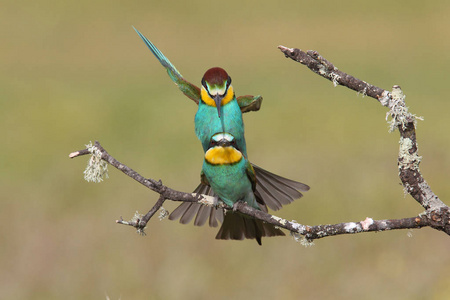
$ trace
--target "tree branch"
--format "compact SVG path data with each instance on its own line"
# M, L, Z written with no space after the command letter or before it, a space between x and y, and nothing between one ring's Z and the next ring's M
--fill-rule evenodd
M210 205L219 206L226 210L234 210L246 215L256 218L285 229L289 230L296 240L299 240L306 245L316 239L330 236L363 232L392 230L395 229L410 229L431 226L435 223L439 223L441 221L434 218L434 223L425 215L405 219L395 220L381 220L377 221L367 217L364 221L344 223L329 225L308 226L300 224L295 221L289 221L253 208L248 206L244 203L239 202L233 207L226 206L215 198L207 195L199 195L191 193L186 193L173 190L162 184L161 180L157 181L152 179L147 179L129 167L119 162L113 157L96 141L94 146L89 145L87 149L71 153L68 157L73 158L88 154L97 155L114 167L143 185L149 189L161 194L158 200L145 216L136 213L134 217L129 221L125 221L121 218L115 222L137 228L137 232L144 235L146 227L149 221L162 206L165 200L192 202L196 202L205 205ZM98 152L92 150L93 146ZM301 235L305 238L300 239Z
M146 235L144 231L146 227L148 222L156 212L161 208L162 212L160 218L161 219L167 216L167 212L162 206L166 200L161 194L158 200L145 216L140 215L137 211L131 221L124 221L121 216L120 219L115 221L117 222L115 223L132 226L132 227L136 228L138 233L142 235Z
M304 65L317 74L333 82L334 86L341 85L373 98L380 102L380 104L389 108L386 118L391 117L390 123L391 131L398 129L400 134L400 147L398 159L399 176L406 192L410 194L417 202L425 208L425 212L417 216L402 219L382 220L374 220L368 217L364 221L311 226L277 217L248 206L244 203L239 202L233 207L226 206L216 198L210 196L176 191L151 178L145 178L134 170L116 160L97 142L93 145L89 144L86 149L71 153L68 157L73 158L89 154L91 155L85 174L85 180L99 182L107 175L107 165L102 162L106 162L151 190L161 195L158 200L145 216L136 214L131 221L125 221L121 218L115 222L135 227L139 233L144 234L144 230L150 219L161 209L163 215L167 213L162 207L165 200L195 202L205 205L219 206L227 211L232 209L241 213L277 226L289 230L296 240L300 240L306 244L311 243L313 240L336 235L399 229L413 229L425 227L430 227L442 231L450 235L450 209L432 191L420 172L419 165L421 158L418 154L418 149L415 128L416 120L421 118L409 113L404 100L405 96L399 86L394 86L392 92L376 87L341 71L315 51L304 52L298 49L279 46L278 48L288 57Z
M284 53L286 57L290 58L308 67L312 71L321 76L333 82L334 86L341 85L378 100L382 99L387 96L388 92L383 89L367 83L341 71L331 63L320 55L317 51L309 50L306 53L299 49L295 48L288 48L281 45L277 47Z
M427 226L431 226L436 229L441 230L450 235L449 211L449 207L442 202L437 195L435 195L421 174L419 167L421 158L418 154L418 149L415 128L417 119L423 119L410 113L405 103L405 97L399 85L393 86L392 92L376 87L343 72L338 69L315 51L308 50L306 53L299 49L280 46L278 48L288 57L306 66L311 70L321 76L332 81L335 86L341 85L378 100L380 104L389 108L386 118L390 115L392 119L390 122L390 131L399 130L400 136L400 145L398 161L399 176L406 192L410 194L414 199L426 209L425 214L427 217ZM436 220L439 220L438 224L436 224Z

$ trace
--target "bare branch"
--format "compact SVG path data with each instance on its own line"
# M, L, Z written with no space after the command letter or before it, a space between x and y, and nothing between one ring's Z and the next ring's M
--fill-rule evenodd
M307 66L310 70L323 77L333 82L334 86L341 85L378 100L383 99L386 95L387 91L381 88L374 86L341 71L331 63L320 55L317 51L309 50L306 53L299 49L295 48L288 48L281 45L277 47L284 53L286 57L290 58Z
M310 226L280 218L248 206L244 203L238 202L232 207L227 206L211 196L180 192L163 185L161 181L144 177L132 169L116 160L97 142L93 145L88 145L86 149L71 153L68 157L73 158L88 154L96 157L95 162L101 159L161 196L145 216L137 213L131 221L125 221L121 218L115 222L122 224L132 226L142 234L149 221L162 206L165 200L196 202L205 205L219 205L225 210L233 210L277 226L289 230L296 240L300 237L306 244L316 239L337 235L400 229L415 229L425 227L430 227L442 231L450 235L450 209L433 192L420 173L419 166L421 158L418 154L418 149L415 128L416 120L420 118L408 112L405 102L405 97L399 86L394 86L391 92L367 83L339 70L330 62L315 51L304 52L298 49L279 46L278 48L288 57L304 65L317 74L333 82L334 86L341 85L378 100L380 104L389 108L387 115L392 118L389 122L392 131L398 128L400 135L400 145L398 161L399 176L406 191L421 205L425 208L425 212L417 216L402 219L382 220L374 220L370 218L357 222ZM102 176L106 171L91 171L91 180L99 183L103 178L92 178L92 176ZM88 168L95 170L96 165L88 165Z
M244 203L239 202L233 207L226 206L222 203L218 204L216 198L206 195L199 195L177 191L164 186L161 181L157 181L152 179L146 179L141 175L127 166L119 162L113 157L96 141L95 146L101 153L102 159L151 190L160 194L159 199L148 213L144 216L137 214L129 221L125 221L121 218L115 222L131 226L137 229L138 233L145 234L144 230L149 221L162 206L165 200L192 202L196 202L205 205L219 205L226 210L234 210L246 215L262 220L266 222L288 230L296 237L300 235L309 241L329 236L375 231L381 231L397 229L408 229L424 227L426 226L439 227L444 220L435 218L433 221L425 215L406 219L394 220L383 220L377 221L370 218L360 222L353 222L330 225L323 225L313 226L303 225L294 221L289 221L253 208L248 206Z
M327 79L332 81L336 85L341 85L376 99L384 106L388 107L390 110L386 115L393 117L390 122L391 130L398 129L400 134L400 145L398 161L399 176L406 191L420 204L426 209L425 214L428 221L427 225L445 232L450 235L450 230L448 220L449 207L444 204L433 192L421 174L419 168L421 158L418 154L418 149L415 128L417 119L423 119L410 113L405 103L405 96L398 85L393 86L392 92L376 87L343 72L337 69L334 65L324 58L316 51L307 51L306 53L299 49L280 46L278 48L288 57L306 66L314 72ZM434 220L443 220L439 225L434 224Z
M84 155L91 154L91 153L88 149L84 149L82 150L76 151L69 154L69 158L73 158Z
M146 227L148 222L159 209L163 209L164 208L162 206L166 199L161 194L158 200L145 216L140 215L137 211L134 217L133 217L131 221L124 221L121 216L120 220L116 220L116 223L132 226L132 227L136 228L138 233L142 235L146 235L144 231Z
M169 199L174 201L195 202L199 200L194 194L185 193L173 190L167 187L162 184L161 180L157 181L153 179L149 178L145 178L137 172L127 166L123 164L118 161L113 157L102 147L97 140L94 145L99 149L102 154L102 159L104 160L117 169L121 171L125 174L153 191L158 193L166 199Z
M302 235L308 241L336 235L351 234L366 232L377 232L400 229L416 229L429 226L441 230L439 227L445 227L446 223L448 227L448 211L439 212L435 212L433 217L429 218L428 215L424 214L414 217L401 219L379 220L375 220L367 217L365 220L357 222L349 222L334 224L310 226L300 224L295 221L289 221L254 209L242 203L234 206L240 212L274 225L288 230L292 233ZM438 218L442 215L447 215L446 221Z

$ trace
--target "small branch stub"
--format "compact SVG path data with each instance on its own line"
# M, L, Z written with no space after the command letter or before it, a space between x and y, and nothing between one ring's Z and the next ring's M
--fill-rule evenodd
M138 234L142 236L145 236L146 234L145 230L146 228L146 223L142 223L141 220L143 219L144 215L140 214L137 210L130 221L125 221L121 216L118 221L117 219L116 222L116 223L124 225L132 226L132 227L136 228Z

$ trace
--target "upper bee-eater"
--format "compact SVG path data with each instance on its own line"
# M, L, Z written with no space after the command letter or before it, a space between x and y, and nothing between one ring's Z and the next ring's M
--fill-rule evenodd
M199 103L197 112L195 116L195 131L197 136L201 142L205 152L208 150L211 137L218 132L226 132L231 134L236 138L236 143L243 154L247 157L246 145L244 135L244 125L240 108L237 102L233 88L231 84L231 77L221 68L216 67L207 70L202 79L201 96Z
M178 70L175 67L164 55L160 50L143 35L135 28L133 27L136 32L145 43L150 50L166 70L169 76L172 80L185 95L192 100L197 104L199 104L201 91L197 86L185 80ZM237 97L237 101L239 105L242 112L243 113L251 111L259 111L262 101L262 97L258 95L257 96L247 95Z
M137 33L160 62L166 69L170 77L184 94L199 105L195 119L196 133L202 144L204 151L208 151L210 142L213 135L219 132L225 132L231 134L238 149L247 160L247 152L245 143L242 113L259 110L262 100L262 96L251 96L251 95L236 97L231 84L231 79L222 68L211 68L203 76L201 89L185 80L168 59L144 36L134 28ZM267 207L276 210L302 196L302 192L308 191L310 187L305 184L282 177L267 171L251 163L256 179L256 185L254 195L259 208L267 212ZM168 219L174 220L180 218L180 222L184 224L188 223L196 216L194 225L203 226L209 218L209 225L214 227L218 225L217 220L223 222L223 210L213 208L195 203L189 203L185 202L172 212ZM214 190L207 183L203 182L193 192L215 196Z
M239 201L241 201L254 208L259 210L255 195L256 183L256 178L254 170L252 166L244 155L239 149L235 138L229 133L222 132L216 134L211 137L208 150L205 153L202 171L203 181L210 185L213 190L224 203L232 207ZM241 240L245 238L250 239L256 239L261 246L261 237L266 236L284 236L283 232L272 225L250 217L242 215L233 211L228 211L225 216L223 223L215 239L234 239Z

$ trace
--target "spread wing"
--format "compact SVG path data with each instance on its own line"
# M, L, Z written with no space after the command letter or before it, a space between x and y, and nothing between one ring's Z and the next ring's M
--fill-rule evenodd
M200 88L189 82L185 80L179 71L175 67L164 55L158 48L143 35L135 28L134 29L144 42L150 50L159 61L162 65L166 69L168 74L172 80L185 95L196 103L198 104L200 99Z
M222 223L224 218L224 213L222 208L217 208L204 205L197 203L184 202L175 209L169 216L169 220L175 220L180 218L180 223L185 224L189 223L195 216L194 226L203 226L209 218L209 227L218 227L218 222ZM194 193L203 194L211 196L216 196L210 186L204 183L200 183L198 187L194 191Z
M289 179L280 176L265 170L253 164L249 164L247 168L247 173L252 183L255 196L259 206L262 211L268 212L267 207L275 211L281 209L283 205L286 205L303 196L302 192L307 192L310 188L308 185ZM180 223L187 224L195 217L194 225L199 226L204 225L209 217L209 224L212 228L217 226L217 221L223 222L223 211L221 210L195 203L191 203L185 202L175 209L169 217L170 221L180 218ZM212 196L216 196L202 175L202 183L196 188L194 192Z
M249 95L244 95L246 96L241 96L237 97L237 101L241 110L242 113L244 113L252 111L258 111L260 108L262 103L263 97L259 95L255 96Z
M153 43L149 40L135 28L133 28L146 45L166 70L169 76L172 80L185 95L192 100L198 105L200 98L200 88L184 79L184 78L181 74L175 67ZM241 109L242 113L253 111L257 111L260 109L262 101L262 96L258 96L246 95L244 96L237 97L237 101Z
M256 189L257 181L254 168L253 167L251 163L247 161L246 172L247 176L249 179L252 185L252 187L253 193Z

